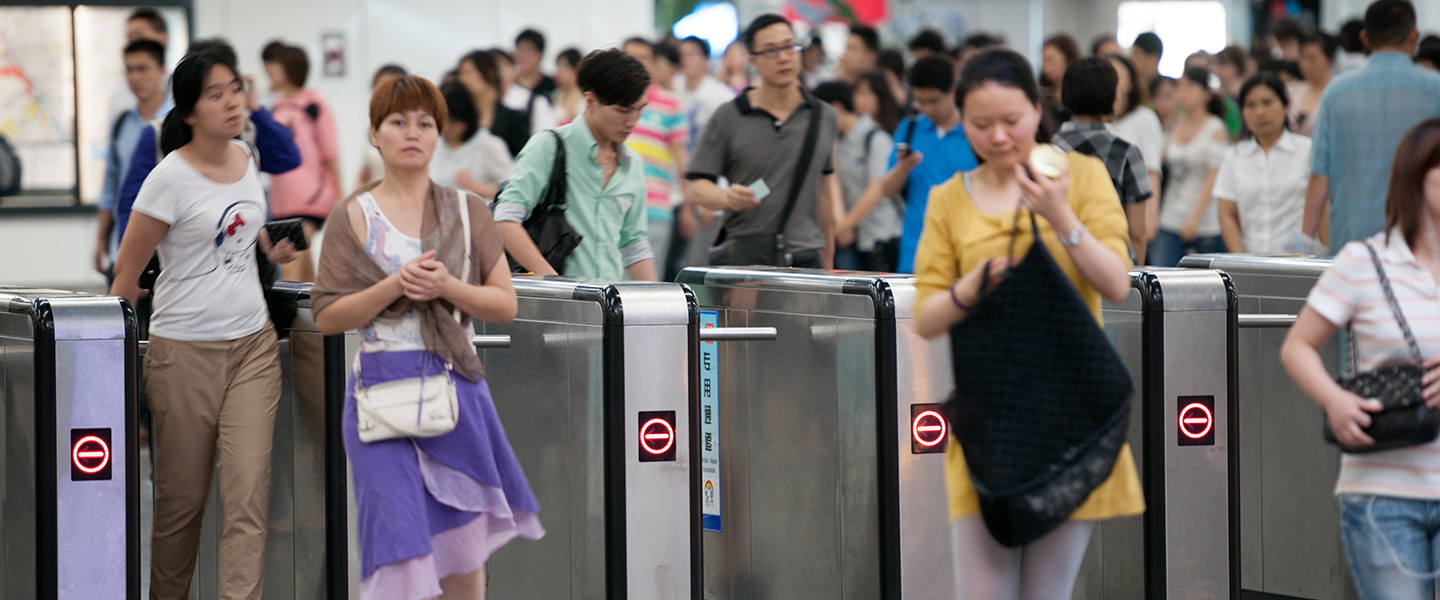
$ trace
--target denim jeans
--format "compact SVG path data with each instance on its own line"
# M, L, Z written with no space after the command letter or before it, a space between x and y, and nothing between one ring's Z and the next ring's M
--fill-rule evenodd
M1161 228L1156 238L1150 245L1147 255L1147 262L1152 266L1175 267L1188 250L1197 253L1222 253L1227 251L1222 236L1200 236L1187 243L1181 240L1179 233Z
M1351 494L1342 494L1339 498L1341 537L1360 600L1433 600L1436 596L1436 578L1440 570L1440 501Z

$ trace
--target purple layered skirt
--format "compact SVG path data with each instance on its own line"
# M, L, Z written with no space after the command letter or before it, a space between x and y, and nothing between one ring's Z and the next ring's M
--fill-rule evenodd
M391 600L419 599L441 595L440 578L477 571L495 550L516 537L538 539L545 534L537 516L539 506L512 451L498 417L485 381L473 382L452 373L457 388L460 417L455 431L433 438L404 438L365 443L358 440L353 373L347 386L343 420L344 442L351 469L358 512L362 574L361 597ZM430 351L360 353L360 375L366 385L441 372L444 364Z

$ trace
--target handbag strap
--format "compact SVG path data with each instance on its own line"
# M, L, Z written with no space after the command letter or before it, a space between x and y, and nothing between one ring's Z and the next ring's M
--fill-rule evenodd
M472 253L471 226L467 194L462 191L456 190L458 208L463 230L462 242L464 249L464 255L461 273L459 277L462 283L467 283L471 268ZM453 311L456 321L464 325L460 309L457 305Z
M546 131L555 137L556 145L556 150L549 181L545 193L536 209L547 207L558 206L563 208L566 202L567 187L566 154L563 137L556 130L551 129Z
M819 132L822 108L818 101L811 95L802 90L805 100L804 106L808 107L810 115L805 139L786 202L781 214L777 234L783 235L788 225L789 219L797 201L815 152Z
M1401 329L1412 357L1417 365L1423 363L1423 356L1402 311L1382 264L1381 260L1376 250L1367 241L1364 245L1369 253L1376 270L1389 306ZM1355 368L1355 341L1352 328L1348 341L1349 369L1353 375Z

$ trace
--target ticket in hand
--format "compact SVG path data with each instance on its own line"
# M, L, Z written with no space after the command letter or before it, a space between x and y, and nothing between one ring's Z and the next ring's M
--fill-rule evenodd
M761 201L770 194L770 189L762 177L747 186L753 193L757 202Z

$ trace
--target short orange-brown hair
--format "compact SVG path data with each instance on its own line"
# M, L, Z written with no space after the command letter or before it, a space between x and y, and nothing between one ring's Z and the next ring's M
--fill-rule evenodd
M437 129L443 131L448 117L448 110L442 94L434 84L425 78L414 75L406 75L381 84L373 92L369 107L369 113L372 129L377 130L387 116L405 111L418 110L428 113L435 119Z

